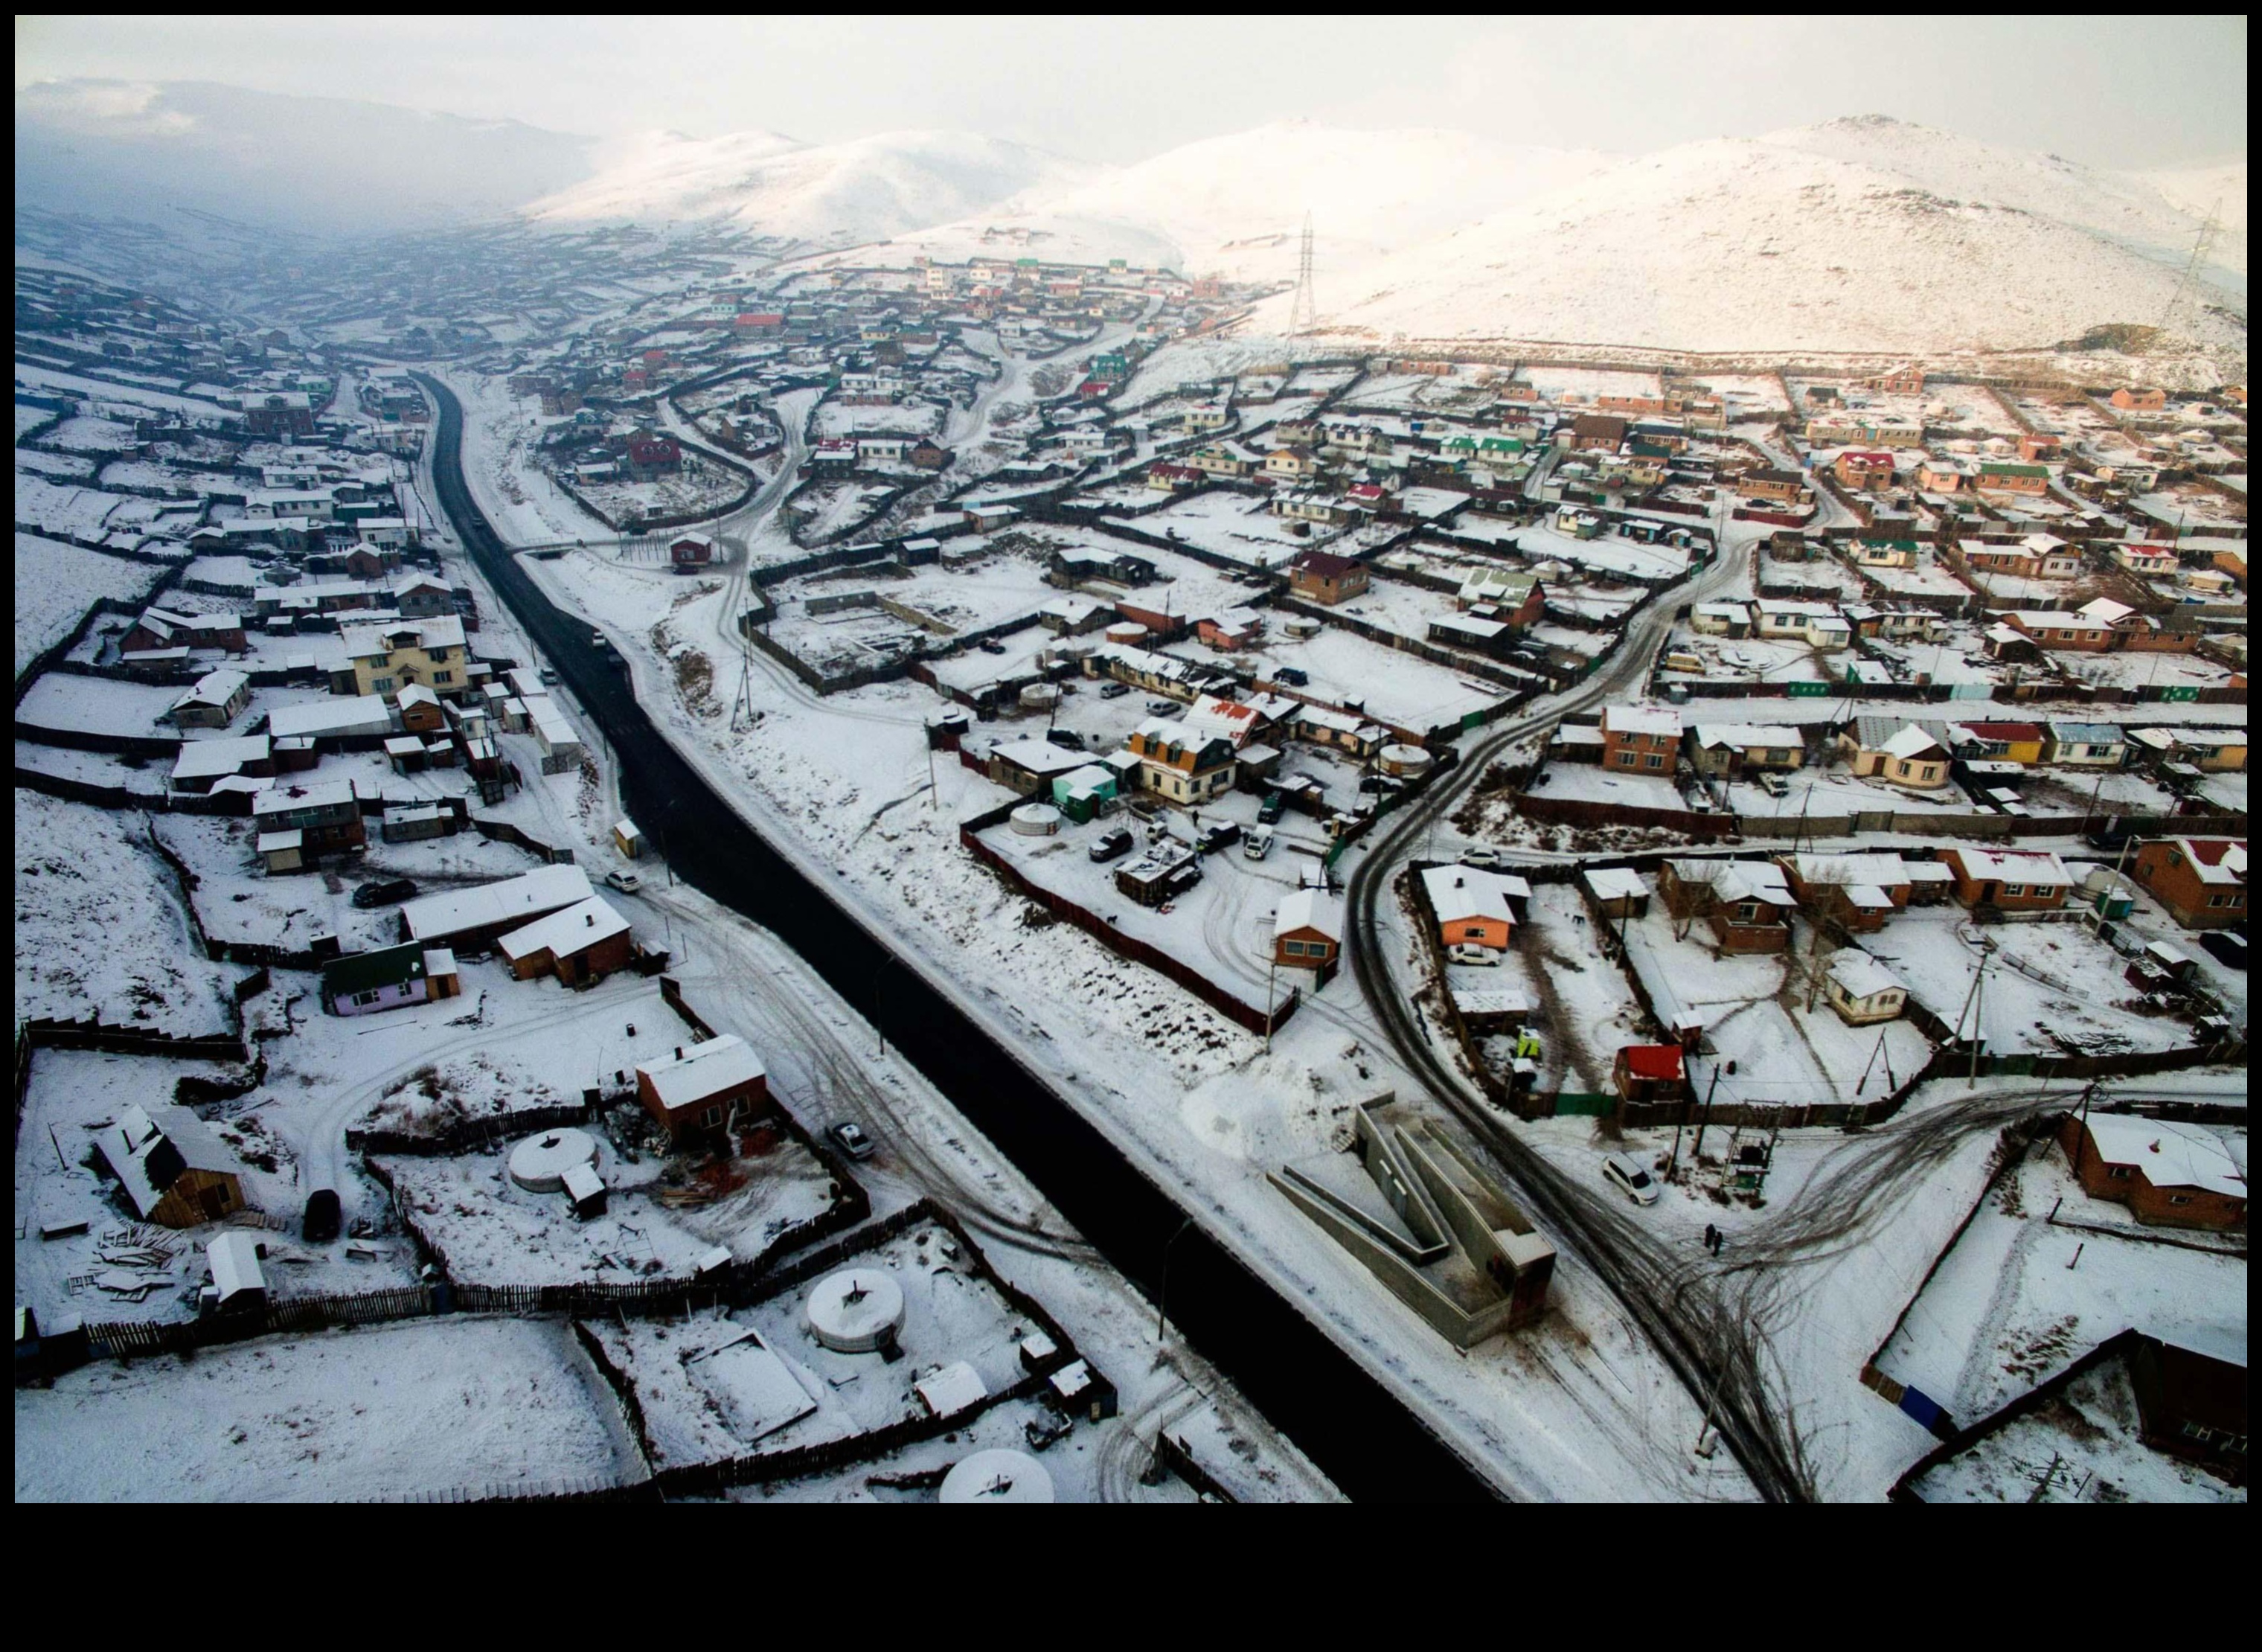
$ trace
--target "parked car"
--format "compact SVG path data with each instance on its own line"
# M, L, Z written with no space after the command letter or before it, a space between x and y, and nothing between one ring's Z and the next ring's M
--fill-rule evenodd
M1244 857L1252 861L1260 861L1267 856L1274 842L1274 833L1270 826L1260 826L1247 834L1243 845Z
M1100 697L1111 699L1123 697L1130 692L1130 685L1120 682L1109 682L1099 689Z
M2196 943L2220 963L2231 969L2244 970L2247 966L2247 944L2245 936L2229 930L2202 932Z
M558 681L557 674L553 668L545 666L538 668L538 678L544 684L555 685Z
M623 893L636 893L641 887L641 876L633 871L615 869L606 873L604 880L609 886Z
M1135 847L1132 832L1123 828L1116 828L1107 833L1092 844L1088 853L1091 862L1097 863L1111 861L1129 852Z
M302 1221L302 1237L308 1243L325 1243L336 1239L342 1230L342 1213L340 1197L335 1188L316 1187L306 1197Z
M400 878L367 883L357 887L350 902L356 909L368 910L414 899L418 886L410 879Z
M1757 776L1756 783L1772 797L1782 798L1787 797L1790 788L1789 782L1783 774L1774 771L1763 771Z
M861 1161L870 1158L875 1151L875 1145L860 1126L850 1121L842 1121L832 1126L827 1133L843 1152L854 1160Z
M1080 752L1086 749L1086 742L1081 733L1071 729L1055 727L1047 732L1046 738L1048 742L1063 749Z
M1448 960L1452 963L1478 967L1495 966L1501 963L1503 955L1501 951L1473 942L1451 944L1446 949Z
M1270 826L1280 820L1286 810L1285 793L1276 790L1266 794L1259 807L1257 819L1262 824Z
M1176 714L1180 709L1178 703L1166 698L1153 698L1147 703L1146 709L1152 715L1160 717Z
M1274 681L1284 685L1300 687L1308 686L1308 674L1300 668L1290 667L1278 668L1274 673Z
M1603 1162L1603 1179L1622 1191L1636 1203L1644 1207L1655 1203L1660 1196L1660 1187L1651 1174L1628 1155L1614 1152L1605 1156Z
M1231 846L1241 840L1243 833L1239 824L1231 822L1221 822L1214 824L1203 829L1196 840L1195 846L1199 853L1207 855Z
M1460 857L1461 863L1477 869L1495 872L1504 871L1509 864L1507 855L1499 849L1488 847L1478 847L1468 851Z
M983 653L994 655L1004 655L1007 651L1004 646L993 640L984 639L976 645Z

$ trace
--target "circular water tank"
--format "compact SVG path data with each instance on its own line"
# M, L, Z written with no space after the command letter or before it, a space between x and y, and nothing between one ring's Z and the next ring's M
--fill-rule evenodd
M939 1500L945 1504L1015 1503L1023 1504L1048 1504L1054 1501L1054 1488L1047 1469L1032 1457L1017 1450L997 1448L976 1452L959 1461L946 1475L939 1490Z
M871 1352L894 1338L904 1324L904 1307L901 1288L885 1271L861 1266L827 1275L814 1287L806 1302L806 1318L819 1344L839 1353Z
M1049 804L1032 803L1012 810L1009 821L1012 831L1023 835L1054 835L1060 830L1062 817L1059 810Z
M1020 705L1025 709L1043 710L1055 705L1060 698L1060 691L1056 685L1048 682L1039 682L1027 685L1021 689L1019 697Z
M573 1167L594 1163L598 1151L596 1141L584 1130L563 1127L527 1137L511 1149L508 1168L512 1180L528 1192L551 1193L560 1189L566 1172Z
M1384 773L1397 776L1415 775L1424 772L1433 761L1430 754L1423 747L1408 744L1392 744L1382 748L1379 754L1379 763Z
M1293 638L1307 638L1316 635L1321 628L1321 622L1306 616L1292 616L1283 622L1282 629L1286 635Z
M1137 623L1126 621L1108 626L1103 634L1109 643L1126 645L1138 645L1147 635L1147 627Z

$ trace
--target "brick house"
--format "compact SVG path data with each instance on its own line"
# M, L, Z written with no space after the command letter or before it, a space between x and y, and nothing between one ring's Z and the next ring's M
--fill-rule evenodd
M143 611L119 641L119 652L126 653L189 648L219 649L234 653L247 653L248 644L241 617L233 614L190 614L153 607Z
M1800 473L1773 467L1760 467L1747 472L1733 480L1733 486L1745 498L1784 504L1795 504L1802 500L1806 491L1805 477Z
M2130 870L2136 881L2150 891L2186 929L2217 928L2246 921L2245 841L2224 839L2159 839L2143 843Z
M1890 486L1894 477L1895 463L1891 451L1882 450L1861 451L1850 450L1841 453L1833 465L1834 475L1842 486L1857 490Z
M677 471L681 467L681 451L676 439L641 430L630 436L625 444L625 459L630 474L639 480L649 480Z
M2189 1348L2149 1337L2137 1337L2129 1356L2129 1378L2139 1416L2139 1438L2150 1448L2201 1466L2239 1486L2246 1482L2249 1437L2249 1386L2243 1334L2235 1342L2201 1335L2214 1351Z
M2108 652L2114 645L2114 633L2110 624L2100 618L2081 613L2054 610L2017 610L2006 615L2002 622L2029 639L2037 648L2049 651Z
M1622 1046L1614 1058L1612 1079L1621 1103L1684 1102L1689 1098L1682 1049L1677 1044Z
M2164 411L2167 406L2165 390L2155 387L2123 388L2114 390L2110 399L2111 405L2117 409L2125 411L2152 412Z
M691 570L704 566L712 562L716 552L715 541L707 536L699 534L686 534L672 541L670 546L671 565L679 570Z
M1956 847L1941 852L1940 860L1950 869L1956 898L1966 907L1992 906L2006 912L2055 910L2063 906L2076 882L2056 854L2045 851L1994 851Z
M1770 863L1693 858L1666 860L1659 869L1659 894L1675 920L1683 926L1701 917L1707 922L1722 952L1737 955L1781 952L1788 947L1790 936L1790 919L1797 904L1781 868Z
M1297 557L1289 568L1291 588L1296 595L1332 606L1367 591L1371 578L1367 566L1351 559L1322 551L1309 551Z
M1603 765L1605 768L1661 774L1671 776L1682 733L1681 714L1674 710L1626 705L1610 705L1602 712Z
M257 396L248 400L243 409L249 433L256 438L271 439L312 436L313 429L313 412L309 397L304 393L288 393Z
M711 1139L775 1111L768 1093L765 1067L753 1049L736 1035L724 1035L686 1049L679 1047L672 1059L639 1065L636 1070L638 1100L678 1144L692 1139Z
M1906 907L1914 897L1915 882L1908 863L1893 854L1795 854L1776 857L1802 909L1860 934L1879 931L1894 913Z
M527 980L554 974L566 986L587 985L628 965L634 958L634 944L629 921L600 896L593 897L501 935L495 943L517 979Z
M2242 1230L2247 1223L2245 1179L2217 1136L2198 1125L2120 1115L2093 1114L2085 1121L2079 1115L2069 1115L2061 1128L2060 1142L2073 1174L2089 1197L2125 1204L2142 1224Z

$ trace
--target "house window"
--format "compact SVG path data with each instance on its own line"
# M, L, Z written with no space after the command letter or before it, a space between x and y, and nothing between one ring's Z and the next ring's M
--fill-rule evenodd
M434 673L433 681L435 684L445 684L452 682L453 679L452 672L446 670L440 670Z
M1757 922L1761 916L1759 905L1754 902L1743 902L1735 908L1735 915L1738 920L1747 923Z
M2208 905L2212 908L2220 908L2236 905L2236 898L2222 894L2209 895Z
M1661 768L1665 761L1664 755L1653 753L1647 755L1646 759L1646 767L1653 769Z
M352 1001L357 1006L369 1006L377 1003L381 996L380 991L368 990L355 994Z
M2133 1166L2124 1165L2113 1165L2108 1168L2108 1179L2128 1179L2133 1175Z
M2172 1194L2169 1197L2168 1203L2172 1206L2188 1206L2194 1201L2189 1195L2177 1194Z
M1469 941L1482 941L1485 935L1484 927L1480 924L1472 924L1465 927L1463 938Z
M1621 767L1634 767L1636 761L1636 754L1632 752L1620 752L1617 761Z
M373 678L371 685L373 691L381 693L392 691L396 686L394 679L389 675Z
M2026 893L2026 887L2021 884L2005 884L2002 888L2002 894L2007 897L2021 897Z
M710 1127L720 1125L724 1120L724 1110L721 1105L716 1104L705 1107L701 1115L702 1123Z
M1920 779L1923 782L1929 783L1935 780L1938 775L1938 768L1936 765L1925 765L1920 772Z
M1282 941L1282 949L1285 955L1292 956L1300 956L1305 955L1305 946L1302 941L1292 939Z

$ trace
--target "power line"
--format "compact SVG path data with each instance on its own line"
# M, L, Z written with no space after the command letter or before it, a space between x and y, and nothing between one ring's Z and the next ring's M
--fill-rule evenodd
M1292 338L1305 338L1316 330L1317 319L1314 282L1314 232L1311 214L1307 212L1300 236L1298 279L1290 317L1289 332Z

